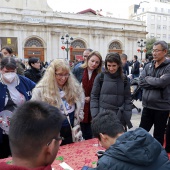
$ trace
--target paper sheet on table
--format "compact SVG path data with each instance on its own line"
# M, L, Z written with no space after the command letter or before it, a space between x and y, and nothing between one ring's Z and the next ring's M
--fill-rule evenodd
M64 162L63 162L59 164L64 170L75 170L69 166L69 165Z

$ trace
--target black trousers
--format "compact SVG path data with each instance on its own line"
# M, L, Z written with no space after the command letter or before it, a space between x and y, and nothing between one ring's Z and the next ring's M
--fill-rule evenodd
M72 139L72 135L70 125L66 126L62 126L62 127L60 131L60 136L63 137L64 137L64 139L61 144L61 145L65 145L68 144L73 143Z
M170 116L168 122L166 129L166 144L165 149L169 154L170 152Z
M85 140L92 139L92 132L91 127L91 123L83 123L81 122L80 124L83 136L83 137Z
M164 142L164 135L167 121L169 113L169 111L156 110L147 108L144 107L143 110L141 118L141 121L139 127L141 127L145 129L148 133L154 124L154 128L153 137L158 140L161 144L162 146Z
M0 159L6 158L12 155L11 154L9 143L9 139L8 135L4 134L2 136L2 142L0 144Z

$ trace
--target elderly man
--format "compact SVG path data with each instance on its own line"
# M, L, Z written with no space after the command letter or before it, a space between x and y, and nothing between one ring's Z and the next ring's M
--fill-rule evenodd
M139 79L139 84L140 86L143 90L142 102L143 106L143 110L141 118L140 127L144 128L145 130L150 131L151 128L154 124L154 131L153 135L163 146L164 139L164 135L166 124L168 118L170 107L170 60L165 58L168 50L168 44L164 41L158 41L153 44L153 48L152 52L153 56L153 61L145 66L145 67Z
M91 49L86 49L83 53L83 57L84 61L79 63L76 65L75 66L73 69L73 71L72 71L75 76L80 83L81 83L82 73L83 75L83 68L81 71L79 68L81 64L85 62L88 56L93 50Z

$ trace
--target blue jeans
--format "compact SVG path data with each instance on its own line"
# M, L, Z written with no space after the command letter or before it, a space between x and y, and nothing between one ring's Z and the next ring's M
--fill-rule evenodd
M139 77L139 74L132 74L133 79Z

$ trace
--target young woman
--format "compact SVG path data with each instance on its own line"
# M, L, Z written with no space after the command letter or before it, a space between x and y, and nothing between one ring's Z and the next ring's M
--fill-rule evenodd
M80 80L81 80L82 85L85 92L85 99L84 114L84 118L82 122L81 123L81 127L83 135L83 137L85 140L90 139L92 138L91 123L90 103L90 96L93 85L94 80L97 75L97 74L101 72L102 62L102 57L100 53L96 51L94 51L90 53L84 63L79 66L76 70L73 71L78 72L80 72L79 77L76 78ZM77 73L76 75L78 75Z
M106 56L105 63L105 69L106 69L105 73L102 73L98 75L95 79L93 87L91 94L91 105L90 103L92 117L94 117L101 112L103 112L107 110L116 112L117 115L126 129L126 124L130 129L132 126L130 121L132 112L131 100L130 85L130 84L127 78L122 72L123 71L120 57L118 53L110 53Z
M83 121L84 115L83 109L84 107L84 93L81 86L78 82L73 75L70 70L69 64L64 60L60 59L56 59L51 62L46 71L43 77L36 86L34 90L33 89L32 99L30 100L40 100L57 107L61 110L64 115L68 114L72 127L76 124L79 124L82 119ZM63 123L62 128L60 134L65 139L62 141L62 145L72 143L72 135L70 125L68 121L67 116L65 120ZM68 113L65 113L65 109L66 111Z

